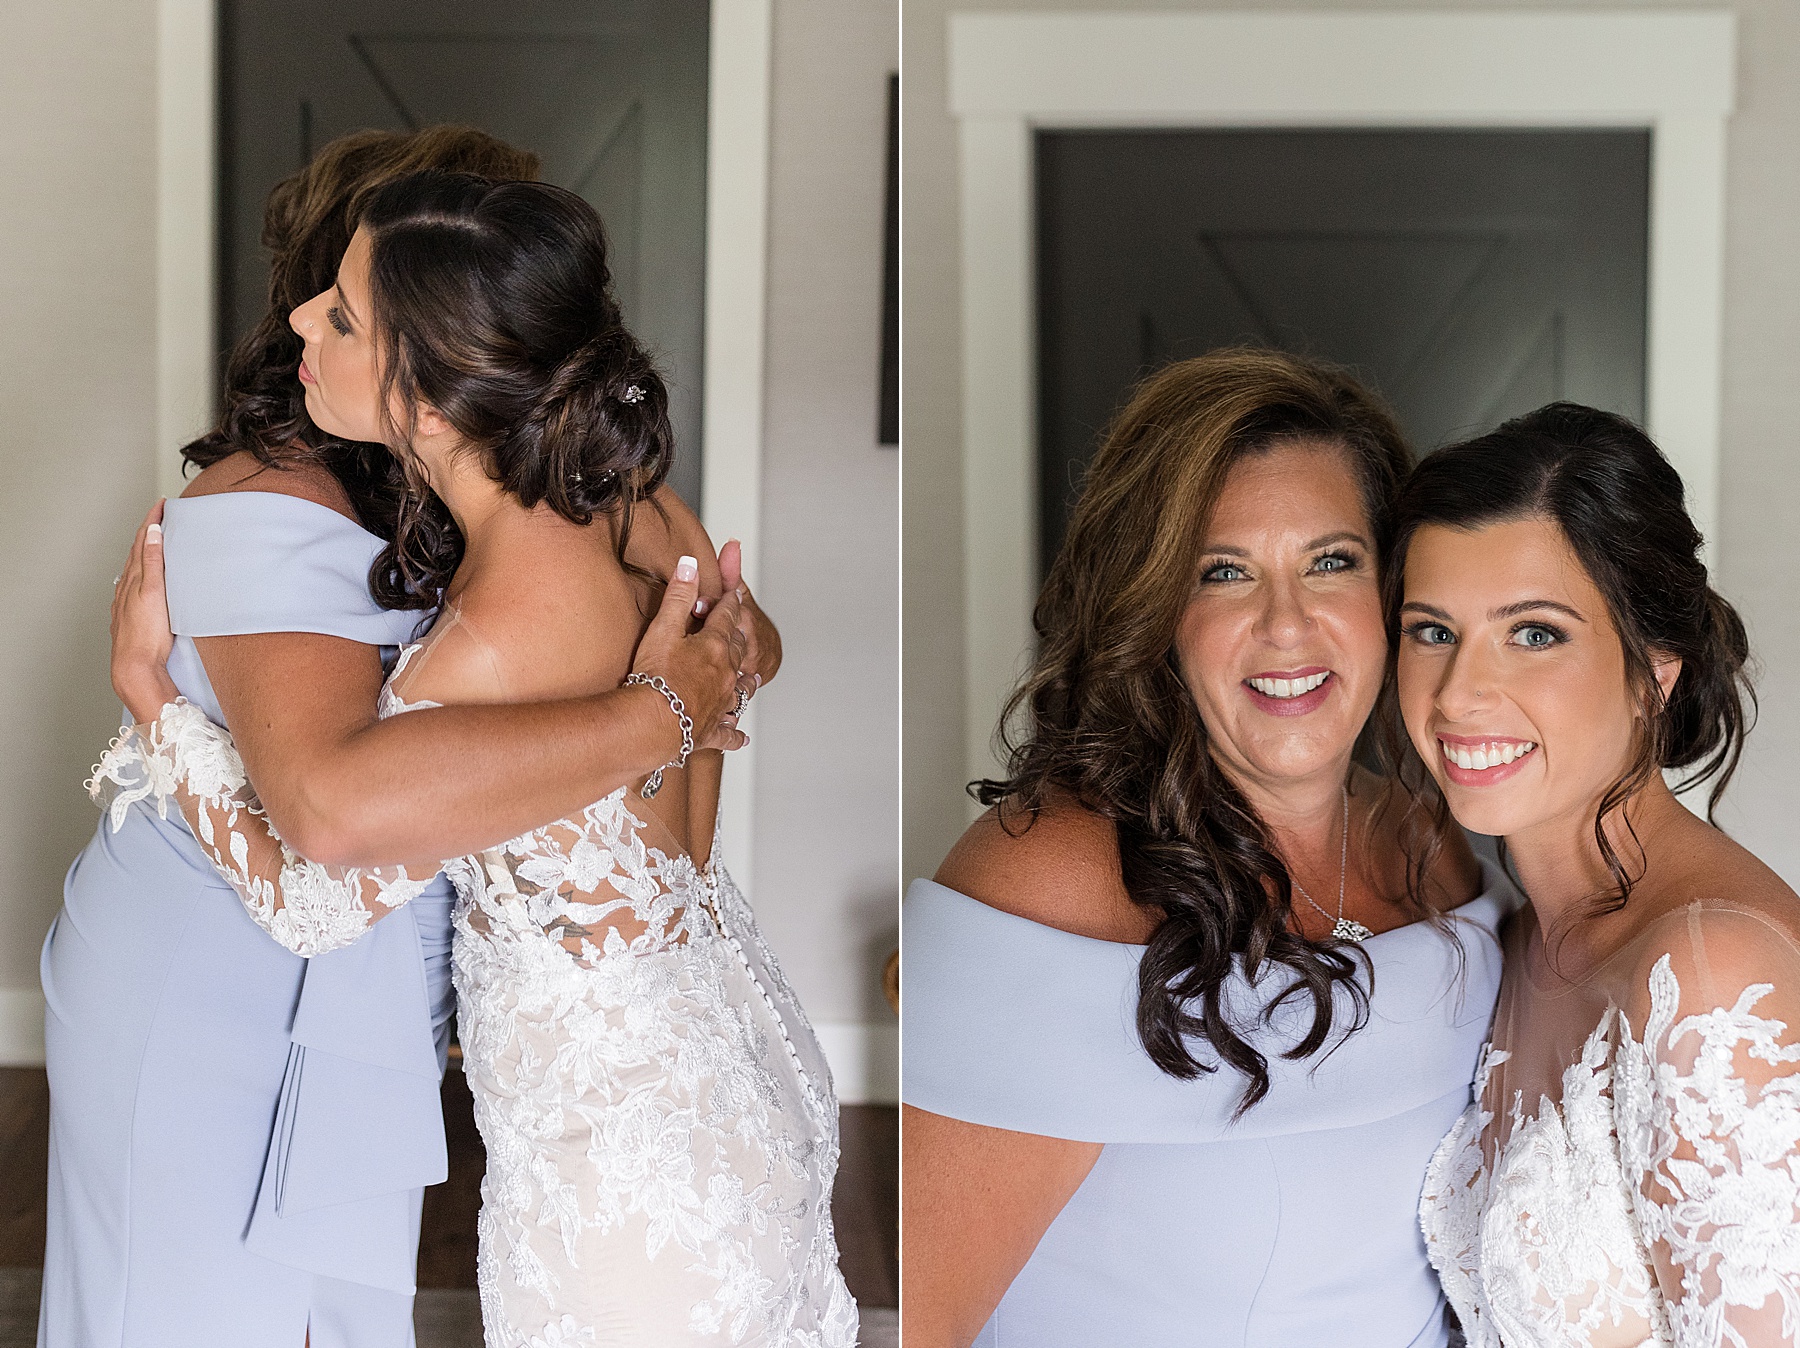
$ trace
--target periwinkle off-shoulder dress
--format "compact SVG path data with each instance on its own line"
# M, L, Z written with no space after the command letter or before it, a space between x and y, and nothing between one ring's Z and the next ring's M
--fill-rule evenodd
M292 954L259 928L204 854L177 810L160 817L146 801L124 810L117 831L105 816L66 877L64 902L45 943L41 962L51 1103L48 1229L39 1348L240 1348L257 1344L320 1348L406 1348L410 1343L421 1190L447 1173L439 1089L452 998L449 967L451 888L442 877L357 944L308 960ZM380 610L365 583L381 541L335 511L285 494L242 492L167 501L164 548L175 645L169 669L183 695L215 721L224 722L192 638L280 631L321 633L388 648L410 640L421 614Z
M1421 923L1381 933L1364 942L1375 972L1368 1024L1324 1057L1294 1063L1277 1056L1311 1017L1291 1004L1251 1037L1267 1057L1272 1087L1264 1100L1233 1122L1242 1080L1227 1068L1189 1082L1163 1074L1146 1055L1134 1029L1140 947L1085 938L1002 912L932 881L915 881L904 904L903 953L907 993L903 1098L910 1106L985 1126L1105 1144L1096 1165L1048 1229L975 1342L978 1348L1312 1348L1441 1348L1447 1341L1442 1298L1415 1217L1425 1171L1439 1140L1464 1110L1500 983L1499 923L1519 899L1496 865L1482 860L1483 893L1454 911L1453 940ZM1240 980L1227 996L1236 1019L1246 1026L1287 982L1278 976L1257 987Z

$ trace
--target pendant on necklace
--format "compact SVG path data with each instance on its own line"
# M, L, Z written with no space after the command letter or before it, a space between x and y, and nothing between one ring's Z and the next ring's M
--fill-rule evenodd
M1374 934L1369 928L1354 920L1339 916L1331 934L1333 940L1346 941L1360 944Z

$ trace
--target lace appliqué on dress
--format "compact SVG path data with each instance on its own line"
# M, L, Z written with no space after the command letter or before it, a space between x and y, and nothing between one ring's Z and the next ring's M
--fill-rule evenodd
M1621 1156L1645 1240L1664 1249L1680 1278L1681 1296L1669 1306L1675 1344L1746 1348L1772 1341L1774 1309L1780 1308L1780 1342L1800 1338L1800 1077L1791 1066L1800 1062L1800 1045L1782 1043L1788 1025L1756 1015L1756 1006L1775 990L1765 982L1746 987L1729 1009L1722 1007L1677 1019L1681 993L1667 956L1662 957L1650 976L1651 1007L1641 1045L1625 1030L1618 1055L1617 1112ZM1745 1081L1742 1068L1753 1061L1775 1071L1759 1089ZM1762 1333L1745 1334L1753 1317Z
M1780 1069L1800 1061L1800 1046L1782 1045L1787 1025L1754 1014L1771 985L1749 986L1733 1004L1676 1020L1681 991L1666 955L1650 974L1651 1010L1641 1044L1617 1010L1609 1010L1563 1077L1561 1102L1543 1098L1530 1118L1515 1097L1510 1133L1492 1161L1484 1160L1483 1139L1493 1120L1479 1102L1488 1070L1506 1058L1490 1049L1474 1103L1440 1145L1428 1170L1420 1219L1431 1257L1473 1348L1534 1348L1602 1342L1724 1348L1793 1341L1800 1326L1800 1077L1783 1070L1756 1090L1742 1076L1749 1059Z
M185 792L200 808L191 822L196 838L260 926L292 952L307 957L353 943L379 914L408 902L428 887L433 877L415 879L402 867L370 869L327 866L296 855L275 832L249 782L230 734L183 697L165 706L156 723L134 727L113 740L85 785L118 832L131 806L144 800L165 818L178 792Z
M570 1345L725 1343L787 1348L855 1348L858 1313L839 1272L829 1203L839 1155L836 1100L816 1042L743 897L716 858L704 874L680 848L657 849L622 789L565 820L443 866L459 893L453 962L464 1063L488 1157L478 1229L478 1276L488 1348L566 1348ZM112 744L88 785L118 829L132 804L199 798L196 835L262 927L302 955L348 943L429 882L320 866L295 856L274 832L251 789L229 733L183 701ZM437 704L404 701L393 686L419 645L406 647L379 698L382 717Z
M446 867L461 896L455 960L464 1053L490 1163L483 1194L479 1280L490 1344L513 1348L559 1342L568 1309L583 1326L628 1316L642 1342L716 1341L816 1348L854 1348L857 1315L837 1269L828 1200L838 1157L835 1099L803 1070L789 1034L807 1032L782 978L756 979L738 933L754 941L764 968L775 968L729 879L648 844L622 790L569 819ZM719 898L729 893L732 930L722 924Z

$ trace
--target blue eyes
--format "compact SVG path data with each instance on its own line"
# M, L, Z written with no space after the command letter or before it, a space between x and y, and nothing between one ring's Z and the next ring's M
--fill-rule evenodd
M328 323L342 336L348 336L352 333L349 325L345 322L337 306L328 306L326 313Z
M1404 630L1407 635L1420 644L1429 646L1454 644L1455 638L1453 634L1441 624L1422 622L1407 626Z
M1564 635L1556 629L1543 624L1529 624L1516 629L1512 635L1512 643L1530 649L1542 649L1558 644L1565 639Z
M1543 650L1567 641L1567 635L1553 626L1537 623L1521 624L1509 636L1508 643L1529 650ZM1436 622L1420 621L1403 627L1403 634L1422 646L1448 646L1456 643L1458 637L1448 628Z
M1316 558L1310 569L1315 574L1335 575L1354 570L1358 564L1358 558L1346 553L1329 553ZM1221 562L1203 570L1201 577L1202 583L1226 583L1248 579L1250 574L1245 567L1236 563Z

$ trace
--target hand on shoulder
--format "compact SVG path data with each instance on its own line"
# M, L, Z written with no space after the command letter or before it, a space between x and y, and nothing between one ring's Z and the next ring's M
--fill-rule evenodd
M934 878L936 882L1004 912L1082 936L1132 944L1147 942L1161 917L1133 903L1123 884L1114 825L1068 796L1060 794L1033 811L1011 802L987 810L951 849Z
M695 557L699 566L699 597L709 605L717 601L723 591L716 548L693 509L667 484L634 511L625 555L627 562L664 578L672 574L677 560L683 555Z

